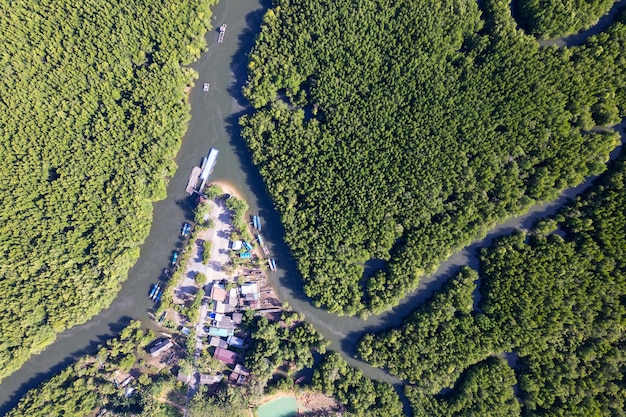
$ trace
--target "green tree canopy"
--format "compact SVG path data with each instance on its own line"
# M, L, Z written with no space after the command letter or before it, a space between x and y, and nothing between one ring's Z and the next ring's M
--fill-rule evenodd
M506 0L485 0L479 8L475 0L443 0L436 5L424 0L393 2L377 0L353 1L281 0L264 17L262 30L249 59L249 77L244 92L256 110L241 120L243 135L282 217L288 243L304 278L306 292L319 305L339 314L364 314L387 310L418 285L419 277L434 270L439 262L510 215L525 211L536 202L554 199L559 190L580 183L586 175L602 172L610 150L618 144L617 135L590 130L596 125L612 125L624 112L624 72L622 46L626 38L626 28L621 22L580 49L540 48L535 39L517 30ZM387 260L385 268L364 279L364 263L372 259Z
M151 202L165 197L166 178L174 172L173 160L190 115L184 89L192 80L192 71L182 67L198 57L205 46L204 34L209 27L211 1L195 0L183 3L171 0L74 1L36 0L3 5L0 17L0 42L3 46L0 64L4 75L0 80L0 196L3 208L0 214L0 302L3 306L0 315L0 380L18 368L32 353L39 352L54 340L56 334L78 323L82 323L110 304L139 254L139 244L147 237L152 216Z

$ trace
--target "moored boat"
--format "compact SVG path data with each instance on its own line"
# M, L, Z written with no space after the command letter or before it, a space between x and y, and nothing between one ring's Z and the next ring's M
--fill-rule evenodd
M268 262L269 267L271 271L276 271L276 263L274 259L269 259Z
M155 300L158 293L160 289L161 288L159 284L155 284L155 287L151 293L150 298L150 299Z
M149 294L149 297L151 300L154 296L157 290L158 286L158 284L153 284L151 288L151 290Z

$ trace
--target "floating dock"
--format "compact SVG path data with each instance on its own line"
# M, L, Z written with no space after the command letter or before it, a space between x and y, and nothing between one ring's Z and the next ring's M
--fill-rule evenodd
M225 24L224 24L220 26L219 31L218 39L218 43L222 43L224 39L226 29L227 25Z
M188 183L186 189L187 193L191 195L192 194L194 193L198 182L198 179L202 171L202 169L201 168L197 166L193 168L189 177Z

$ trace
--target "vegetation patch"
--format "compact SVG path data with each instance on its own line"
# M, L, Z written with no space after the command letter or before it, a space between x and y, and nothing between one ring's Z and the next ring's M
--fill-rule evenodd
M519 14L523 24L529 32L544 38L554 38L562 36L566 36L587 28L596 23L600 17L607 13L617 0L575 0L571 1L553 0L517 0L513 6Z
M376 335L366 335L357 347L363 358L378 366L386 366L393 373L410 380L407 393L418 415L447 416L454 410L498 408L493 404L500 404L514 415L555 415L623 415L626 387L622 381L626 363L623 346L626 340L623 325L626 309L622 301L626 295L626 235L626 165L622 159L598 184L597 188L580 197L552 219L541 221L535 233L518 232L500 239L482 253L480 279L481 300L476 311L471 304L476 273L466 269L398 328ZM513 351L517 355L516 376L519 386L521 403L518 412L511 403L511 394L505 385L514 385L508 371L499 372L505 384L496 390L492 388L496 375L478 370L474 365L494 354ZM440 394L443 388L452 387L460 383L451 396ZM484 395L471 394L478 388Z
M173 159L190 115L184 88L192 81L193 71L182 67L195 59L205 47L204 35L209 27L211 1L195 0L182 4L171 0L73 1L46 0L16 3L4 8L0 21L0 41L4 51L0 59L2 71L0 110L0 198L4 207L0 213L0 301L3 307L0 316L0 380L17 369L34 353L42 351L64 329L85 321L110 304L139 254L139 244L147 237L152 216L151 202L165 197L166 178L175 171Z
M582 47L563 50L554 48L540 49L535 39L518 31L506 0L484 0L480 11L475 0L444 0L436 7L424 0L391 3L369 0L355 4L350 1L282 0L264 16L264 25L249 59L249 77L244 92L256 111L240 120L243 134L282 218L288 242L305 281L306 293L334 314L376 314L391 307L417 286L421 276L434 270L441 261L506 217L525 211L538 201L553 200L560 190L580 183L586 175L603 172L609 151L618 144L618 135L591 131L595 125L614 125L623 113L625 80L622 50L625 34L622 23ZM386 267L365 280L363 263L373 259L387 260Z

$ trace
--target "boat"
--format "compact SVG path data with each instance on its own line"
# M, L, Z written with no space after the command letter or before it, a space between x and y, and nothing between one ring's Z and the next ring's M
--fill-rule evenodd
M176 251L175 251L172 257L171 264L174 265L176 264L176 261L178 256L178 252Z
M218 39L218 43L222 43L223 41L227 25L225 24L224 24L220 26L219 31Z
M268 262L269 267L271 271L276 271L276 263L274 259L269 259Z
M261 229L261 223L260 219L258 215L254 215L253 218L253 224L254 228L255 228L260 231Z
M162 323L166 317L167 313L167 311L164 311L158 320L158 323Z
M151 288L151 290L149 294L149 298L152 299L157 290L158 286L158 284L153 284Z
M155 287L153 291L151 292L150 299L154 300L156 298L157 294L158 293L160 289L160 285L159 284L155 284Z
M200 184L197 190L198 193L202 193L205 187L207 181L214 169L219 152L220 151L214 148L211 148L206 158L204 158L199 177Z
M204 83L203 86L203 90L204 92L208 92L210 87L210 84L208 83Z
M265 257L269 257L270 255L269 249L267 247L264 243L264 241L260 234L258 234L257 237L257 239Z
M191 226L190 224L185 222L183 225L181 232L181 235L184 236L188 236L188 235L190 231Z
M163 293L164 289L161 289L158 293L154 299L154 302L159 302Z

